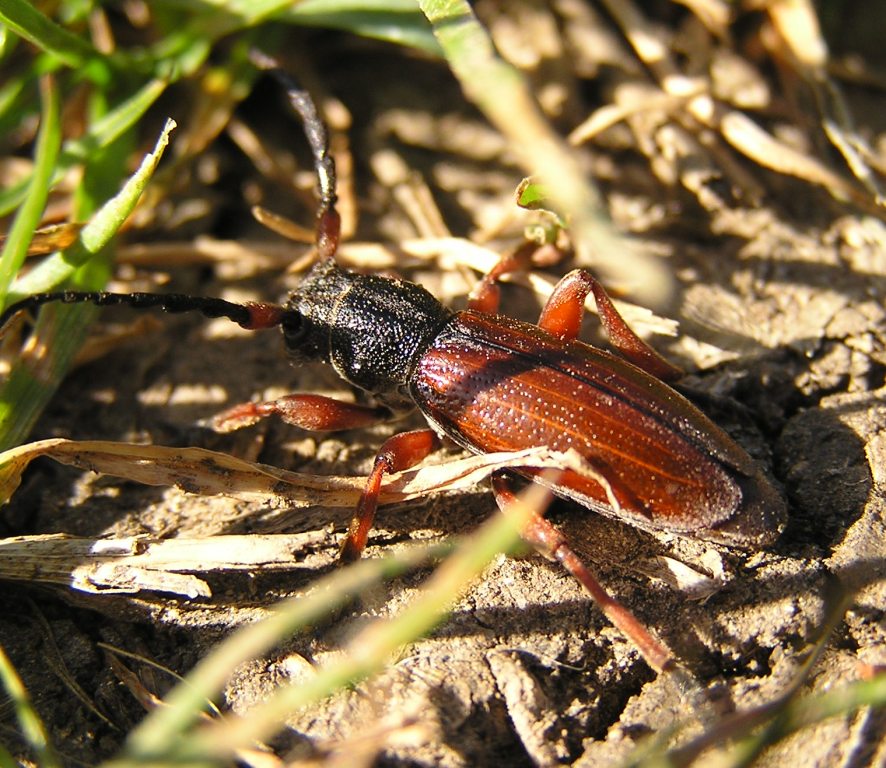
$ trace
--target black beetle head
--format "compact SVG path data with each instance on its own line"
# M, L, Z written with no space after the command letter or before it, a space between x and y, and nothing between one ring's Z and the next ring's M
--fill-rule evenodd
M414 360L452 314L421 286L404 281L342 270L332 259L327 259L313 268L287 302L286 315L282 322L286 347L295 362L315 360L331 363L341 377L360 388L382 396L395 392L405 384Z

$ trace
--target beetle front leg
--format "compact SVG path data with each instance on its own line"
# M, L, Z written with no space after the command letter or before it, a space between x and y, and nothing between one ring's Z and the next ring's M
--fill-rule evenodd
M305 394L292 394L270 401L241 403L213 417L210 421L212 428L219 432L228 432L252 425L264 418L275 415L280 417L284 422L312 431L336 431L367 426L390 418L391 412L382 406L374 407L345 402L319 395Z
M372 469L341 548L340 556L343 561L350 562L359 558L366 544L377 508L382 479L385 475L404 470L414 466L425 458L439 446L439 438L430 428L397 434L385 441L379 450Z
M608 594L590 570L572 549L564 534L539 513L534 513L521 533L522 538L544 556L560 563L567 572L574 577L600 608L611 623L623 633L635 646L649 665L659 672L674 670L677 666L672 652L661 642L652 636L648 629L623 605ZM498 506L505 515L516 500L507 472L496 472L492 479L493 489Z
M570 340L578 337L584 312L584 305L588 295L593 293L600 320L611 343L623 356L638 367L664 381L672 381L682 377L684 372L661 356L635 333L617 310L607 292L596 278L588 270L578 269L569 273L558 282L543 309L538 324L543 329L564 340Z

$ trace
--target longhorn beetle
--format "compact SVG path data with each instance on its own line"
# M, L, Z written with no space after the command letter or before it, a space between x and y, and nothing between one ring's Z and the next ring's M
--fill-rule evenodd
M420 463L446 437L475 454L541 446L579 452L592 471L586 475L568 468L547 484L556 495L642 528L708 539L747 549L771 545L785 523L786 511L783 500L745 451L680 394L663 382L680 373L638 338L623 320L598 282L586 270L571 271L555 287L536 326L498 315L498 278L525 266L519 257L505 257L472 293L467 310L453 313L417 283L343 270L334 261L339 239L335 170L328 148L328 133L310 97L265 58L256 61L280 80L304 125L320 184L315 239L320 260L284 304L243 303L187 295L66 291L33 295L9 307L0 319L2 326L17 312L51 302L157 307L168 312L197 311L208 317L225 317L252 331L279 326L292 362L320 361L331 365L344 380L374 396L375 406L347 403L319 395L293 394L271 401L239 404L213 419L219 431L238 429L272 415L308 430L340 430L368 425L407 407L418 407L431 428L394 435L381 446L340 551L344 560L357 559L366 545L384 476ZM571 573L657 670L673 667L672 656L623 606L607 595L558 529L537 512L521 532L527 542ZM617 356L577 340L585 300L591 292ZM505 512L514 501L508 474L499 472L491 481L498 504Z

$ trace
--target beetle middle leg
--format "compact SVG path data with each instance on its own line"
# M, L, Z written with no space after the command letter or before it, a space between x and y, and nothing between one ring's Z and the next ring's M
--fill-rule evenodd
M416 465L441 445L439 439L430 428L396 434L383 443L376 456L373 467L352 519L345 539L342 545L340 556L343 561L348 562L358 559L366 545L377 507L382 480L385 475L404 470Z
M600 608L611 623L630 639L646 661L659 672L676 670L676 662L672 653L662 642L653 637L649 631L624 605L608 594L590 570L572 548L564 534L540 513L533 513L528 523L521 532L522 538L545 557L557 561L570 575L574 577ZM512 489L509 473L500 471L493 474L492 481L496 502L504 514L508 514L508 510L515 502L515 495Z
M374 407L350 403L319 395L305 394L293 394L270 401L241 403L214 417L210 423L217 432L229 432L251 425L266 417L277 416L286 423L311 431L336 431L367 426L391 418L391 412L382 406ZM360 498L341 549L341 560L348 562L358 559L365 547L377 508L382 481L385 475L407 469L419 463L438 447L441 441L430 428L395 434L383 443L376 456L373 467Z

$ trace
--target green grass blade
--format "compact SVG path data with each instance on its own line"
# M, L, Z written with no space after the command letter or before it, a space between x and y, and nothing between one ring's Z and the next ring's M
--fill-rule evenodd
M33 336L40 341L32 346L32 352L19 357L13 365L8 378L0 387L0 446L7 448L18 444L25 439L66 372L84 337L88 323L94 313L92 306L62 307L48 306L41 314ZM95 288L103 285L109 275L109 267L105 260L98 257L133 210L161 157L174 123L169 120L153 150L116 196L105 204L82 230L77 241L66 251L48 258L13 285L9 298L14 300L30 293L55 287L60 281L72 278L74 287Z
M507 139L512 149L528 173L540 179L548 188L556 210L570 216L570 228L581 262L594 264L607 283L629 287L643 303L655 304L667 298L673 278L660 261L644 256L629 240L618 233L605 211L599 195L582 170L583 165L575 153L548 123L521 73L497 55L491 39L466 0L418 0L418 4L429 20L451 69L459 81L466 95Z
M103 80L107 78L107 65L103 63L101 55L87 42L58 25L39 11L34 4L23 0L0 0L0 20L16 33L42 50L52 54L69 67L76 69L90 68L95 76Z
M21 768L21 764L15 760L9 751L0 743L0 768Z
M73 165L90 156L90 153L107 146L136 124L166 89L168 81L155 78L142 87L137 93L117 105L101 118L95 121L81 138L64 142L51 183L57 182ZM28 193L28 185L31 179L26 179L0 193L0 216L7 214L24 201Z
M323 27L344 30L361 36L370 37L409 46L439 56L440 49L430 27L413 0L304 0L295 4L289 0L210 0L210 12L194 19L180 39L193 38L194 34L189 30L198 27L202 34L213 39L235 32L253 28L267 21L283 21L297 25ZM167 51L180 48L177 41L170 46L162 43L162 50Z
M215 697L231 673L238 665L265 652L295 632L305 630L380 581L394 578L440 557L449 549L449 544L438 547L416 547L385 558L361 561L317 581L308 595L287 600L280 604L270 618L241 628L202 660L168 696L163 707L157 709L131 733L123 756L113 764L123 765L157 753L158 745L172 745L197 721L206 701Z
M816 724L826 719L851 713L863 707L886 708L886 673L882 672L869 680L858 680L844 686L800 699L793 703L788 712L785 733L791 733L800 728Z
M45 729L41 719L33 707L26 689L2 646L0 646L0 682L11 700L14 708L21 732L27 744L31 746L37 758L37 764L43 768L55 768L60 764Z
M299 24L345 30L361 36L374 38L412 47L436 56L441 56L441 49L427 20L419 10L414 0L304 0L286 12L285 18Z
M153 79L140 88L136 93L118 104L93 123L83 137L65 143L62 151L61 162L66 163L87 159L97 150L107 147L136 124L163 93L168 85L168 81L164 79Z
M154 150L145 157L140 166L115 196L102 206L83 228L74 244L64 251L47 258L31 271L14 282L10 295L11 302L30 294L53 289L72 275L73 271L83 265L106 245L132 212L155 170L168 143L170 133L175 126L174 121L168 121L156 143Z
M514 547L519 540L519 533L529 514L544 506L550 492L535 484L508 515L497 515L486 523L437 568L427 581L420 597L397 617L372 623L355 637L342 657L333 664L319 669L314 677L297 685L282 686L270 698L241 717L232 717L187 734L169 727L174 717L160 709L152 718L165 723L164 729L149 727L148 722L133 733L123 758L110 764L116 768L139 765L144 761L168 760L181 764L203 764L229 760L240 750L265 739L281 728L290 712L319 700L346 686L356 683L383 669L393 655L405 645L425 635L443 620L456 600L496 555ZM238 633L227 641L217 653L235 654L216 666L227 676L233 668L232 661L244 658L237 646L242 643ZM359 575L352 576L354 587L367 587ZM360 568L379 567L370 562L358 564ZM217 689L223 680L217 675L212 682ZM320 597L322 605L329 602L325 591ZM292 602L293 610L306 610ZM345 579L344 573L329 578ZM190 675L182 686L190 684ZM208 690L201 686L200 695ZM280 616L281 624L288 619Z
M835 601L818 633L820 637L792 681L780 695L752 709L729 714L712 723L703 733L668 751L671 734L680 728L679 724L670 732L661 732L639 744L621 765L625 768L652 768L697 765L716 766L720 768L743 768L752 764L767 749L800 730L836 716L847 717L862 707L886 707L886 674L881 673L869 680L855 681L845 686L804 696L800 695L827 649L829 640L854 600L852 593L837 588Z
M285 720L287 713L317 701L344 687L365 679L381 670L404 645L426 635L443 620L456 600L497 554L516 547L524 519L516 508L512 514L495 516L488 521L435 570L417 599L397 617L372 623L354 638L343 657L334 664L322 668L308 681L282 687L266 701L241 718L210 726L192 736L189 742L204 755L222 758L232 755L234 750L268 738ZM523 510L538 509L549 494L539 486L531 486Z
M0 84L0 134L4 134L13 127L19 124L23 117L21 105L24 94L29 83L29 79L24 77L10 79L7 83Z
M8 288L24 262L33 233L39 225L49 192L50 186L61 144L61 132L59 94L51 75L44 75L40 81L42 112L41 122L36 144L34 169L28 184L26 197L14 220L0 258L0 304L5 305Z

